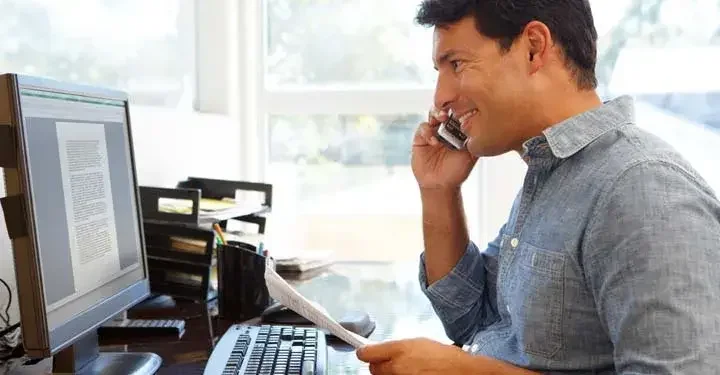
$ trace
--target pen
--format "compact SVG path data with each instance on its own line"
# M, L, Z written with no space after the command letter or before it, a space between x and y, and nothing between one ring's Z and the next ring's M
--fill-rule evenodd
M260 255L264 255L263 252L264 243L261 241L258 246L257 249L257 254Z

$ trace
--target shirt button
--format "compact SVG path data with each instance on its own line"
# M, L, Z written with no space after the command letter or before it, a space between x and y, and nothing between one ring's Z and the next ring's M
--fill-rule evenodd
M517 238L513 238L510 243L512 248L516 248L519 244L519 240Z
M470 349L473 354L477 352L479 348L478 344L473 344Z

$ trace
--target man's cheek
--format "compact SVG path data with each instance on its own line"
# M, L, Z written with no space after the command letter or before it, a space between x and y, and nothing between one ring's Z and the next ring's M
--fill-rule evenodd
M489 83L488 79L479 71L469 69L463 72L459 80L459 90L463 95L471 98L473 97L482 96L485 91L486 93L487 84Z

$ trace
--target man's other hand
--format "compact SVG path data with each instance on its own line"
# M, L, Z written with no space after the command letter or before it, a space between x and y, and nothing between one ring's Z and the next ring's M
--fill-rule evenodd
M362 361L370 364L370 372L374 375L427 375L434 374L443 375L447 374L508 375L537 375L537 373L491 358L482 356L472 356L455 346L447 345L431 340L423 338L393 341L365 346L357 350L357 357Z
M360 360L370 364L370 372L375 375L446 374L463 374L470 373L468 366L472 364L472 357L457 347L443 344L432 340L419 338L408 340L392 341L365 346L357 350L357 355Z

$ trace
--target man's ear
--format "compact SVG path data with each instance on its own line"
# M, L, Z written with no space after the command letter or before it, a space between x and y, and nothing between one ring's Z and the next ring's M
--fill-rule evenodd
M523 37L526 42L526 47L528 51L528 62L530 65L531 74L536 72L545 65L549 56L548 53L553 42L549 28L544 23L537 21L531 21L526 26L523 32Z

